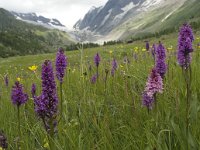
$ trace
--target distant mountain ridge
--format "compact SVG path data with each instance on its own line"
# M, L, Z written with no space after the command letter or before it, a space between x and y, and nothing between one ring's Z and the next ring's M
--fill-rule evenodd
M58 20L54 18L52 19L44 17L45 16L38 15L35 13L22 13L11 11L11 12L16 18L16 19L24 21L35 24L41 25L48 28L55 28L63 30L67 30L65 26L66 25L64 25Z
M191 1L183 0L116 0L109 0L104 6L98 7L92 7L84 17L83 19L79 19L74 26L74 29L88 32L93 33L94 37L99 37L97 38L93 38L89 37L89 39L94 39L94 41L103 41L123 39L132 36L139 36L143 35L147 33L153 33L158 32L167 28L172 28L177 26L186 21L196 20L193 18L198 18L198 10L200 10L200 0L189 0Z
M80 30L86 29L97 32L101 34L105 34L110 31L117 26L128 20L130 18L137 15L138 14L143 11L146 11L150 9L154 6L156 6L163 3L164 0L117 0L119 1L113 0L109 0L105 5L97 8L93 7L95 9L90 10L85 16L83 20L79 20L75 25L76 26L73 27L81 29Z

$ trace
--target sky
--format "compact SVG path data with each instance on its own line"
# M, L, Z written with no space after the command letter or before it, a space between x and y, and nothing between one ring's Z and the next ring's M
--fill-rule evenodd
M92 6L96 6L96 7L104 5L108 0L0 0L0 8L4 8L11 11L21 12L26 13L30 12L34 12L39 15L43 15L45 17L58 19L61 23L65 25L67 28L72 29L73 26L79 19L84 17L84 16L89 10Z

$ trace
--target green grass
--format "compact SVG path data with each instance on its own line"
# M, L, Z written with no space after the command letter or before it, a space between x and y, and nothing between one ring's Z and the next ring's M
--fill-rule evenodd
M145 45L143 41L139 41L128 45L125 44L84 50L84 60L83 67L87 75L85 76L80 73L80 51L65 52L68 58L68 67L63 85L64 107L64 118L58 125L58 132L54 141L55 149L64 150L70 149L72 150L81 149L85 150L89 149L122 150L130 149L137 150L149 150L156 149L163 150L167 149L174 150L186 149L187 139L191 149L198 149L200 146L200 130L199 126L200 122L200 80L199 75L200 69L199 65L200 61L200 52L195 46L199 41L194 41L195 52L193 53L192 70L192 94L190 110L190 134L187 138L185 128L186 92L186 86L183 79L181 69L177 64L175 54L177 37L173 33L172 35L164 36L160 38L166 47L173 46L173 51L167 51L168 72L164 81L164 93L157 96L158 107L157 112L154 108L148 115L147 109L141 105L141 94L144 89L148 75L153 65L153 60L150 53L140 51ZM36 82L37 88L37 95L40 95L41 87L40 74L41 76L41 65L45 59L55 60L55 54L45 54L32 56L14 57L7 59L0 59L0 83L1 81L0 91L1 96L0 103L0 129L2 129L8 138L9 149L16 149L16 139L18 135L17 124L17 111L16 107L12 105L10 98L11 88L17 77L21 78L21 82L24 86L26 92L30 95L31 84ZM43 150L47 142L46 133L41 122L34 113L33 100L31 97L26 105L21 107L21 150ZM92 59L98 51L101 57L100 68L100 78L96 84L91 84L90 80L91 76L95 74L96 69ZM105 68L111 70L111 61L114 56L117 59L119 67L114 77L109 74L105 90ZM27 69L34 64L40 66L35 74ZM133 57L134 48L139 46L138 58L137 62ZM3 76L8 73L9 81L9 87L5 86ZM123 63L124 56L128 57L130 64ZM151 44L158 41L160 39L151 39ZM87 70L90 64L92 65L92 71ZM112 55L108 52L112 50Z

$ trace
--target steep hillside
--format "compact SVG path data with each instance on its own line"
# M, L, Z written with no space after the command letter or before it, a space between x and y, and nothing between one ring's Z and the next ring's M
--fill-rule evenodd
M20 55L33 54L49 52L54 51L58 46L62 46L67 45L73 42L66 33L61 31L48 29L41 26L35 25L30 24L16 19L11 13L4 9L0 8L0 57L7 57L16 55Z
M198 12L200 9L200 1L196 0L190 0L192 1L187 1L177 7L178 6L168 6L162 7L145 15L144 14L145 21L140 19L136 20L132 19L120 26L116 28L113 32L119 31L123 32L120 37L120 38L133 37L139 37L144 36L150 34L155 34L159 32L163 32L164 35L166 30L166 32L171 32L176 31L180 28L178 27L185 22L188 22L192 24L192 25L197 23L198 25L200 22L200 15ZM124 31L123 28L127 28ZM193 28L197 28L197 25L196 27ZM109 34L112 35L112 33Z
M98 8L94 8L89 11L82 20L80 20L73 26L77 29L91 32L95 35L98 35L98 38L94 38L94 40L99 41L104 41L121 39L133 37L139 37L144 36L148 34L153 34L158 32L162 32L165 30L171 30L171 28L176 28L184 22L192 22L200 20L198 10L200 10L200 0L192 0L188 1L184 0L120 0L116 2L115 0L110 0L103 6Z

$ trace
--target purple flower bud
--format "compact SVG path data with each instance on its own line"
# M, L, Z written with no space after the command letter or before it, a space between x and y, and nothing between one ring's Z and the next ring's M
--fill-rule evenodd
M145 90L146 94L150 97L153 97L154 94L158 92L161 93L162 93L163 89L163 81L160 75L157 71L156 69L152 69L152 71L149 77L148 78L148 83L147 81Z
M165 74L166 73L167 67L165 60L166 58L166 51L164 47L160 42L156 50L156 63L155 67L157 71L161 76L163 79Z
M115 72L116 71L118 66L117 63L116 59L113 59L112 64L111 75L114 76Z
M150 42L146 41L146 50L149 51L150 45L149 47L149 43Z
M111 70L111 74L113 77L115 73L115 69L113 67Z
M148 109L152 109L153 101L154 103L154 98L149 96L145 91L142 95L142 103L144 107L145 105Z
M13 104L19 106L25 103L26 103L26 102L28 99L28 95L24 93L23 89L23 85L21 84L17 81L16 83L15 81L15 84L12 88L11 97Z
M7 73L4 78L5 84L7 88L9 83L8 77Z
M157 48L155 50L156 56L158 60L158 58L161 59L166 59L166 50L164 46L163 46L161 42L159 42L159 44Z
M47 120L51 120L56 118L57 112L58 101L56 85L54 77L53 69L51 61L47 60L46 60L42 66L42 92L40 96L35 98L34 100L35 104L35 110L39 117L41 117L43 120L44 118L44 116Z
M156 44L153 44L151 49L151 53L155 61L156 48Z
M36 86L33 82L31 89L31 93L33 98L35 97L36 93Z
M136 62L138 59L137 53L134 53L133 56Z
M0 133L0 148L7 149L8 147L7 139L3 132L1 130Z
M101 59L100 60L100 55L97 53L94 58L94 62L96 66L97 67L98 67Z
M41 96L37 96L39 97L34 97L34 103L35 109L34 107L35 111L40 118L44 119L46 115L46 107L47 109L45 102L43 101Z
M160 75L155 68L153 68L150 75L149 74L148 80L146 84L146 87L143 93L142 97L142 101L143 105L147 107L148 109L152 109L152 105L154 101L154 96L157 92L162 93L163 89L163 83L162 79Z
M113 59L112 64L112 69L116 70L118 66L117 63L116 59Z
M191 28L188 24L184 24L180 29L179 33L178 44L178 48L177 52L178 50L177 56L178 62L180 66L186 69L189 65L191 62L191 52L193 52L192 43L194 39L193 33Z
M56 75L59 81L62 82L63 82L63 78L65 74L65 72L67 65L67 58L64 53L64 50L61 48L60 47L57 53L56 60Z
M93 75L91 79L91 83L94 84L95 84L97 79L97 75Z

